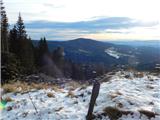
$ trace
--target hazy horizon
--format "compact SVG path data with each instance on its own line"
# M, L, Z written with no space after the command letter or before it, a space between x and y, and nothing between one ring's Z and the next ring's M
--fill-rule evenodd
M130 39L122 40L111 40L107 39L109 40L104 40L91 38L87 38L83 37L85 38L77 37L79 38L69 39L59 39L55 40L57 39L51 39L49 40L45 39L48 41L69 41L79 39L89 39L103 42L160 42L160 40L134 40ZM38 41L41 39L32 39ZM46 36L42 36L42 38L44 37Z

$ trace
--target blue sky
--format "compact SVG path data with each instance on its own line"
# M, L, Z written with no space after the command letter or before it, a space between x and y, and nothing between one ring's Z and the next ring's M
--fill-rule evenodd
M68 40L78 38L80 37L91 38L99 40L160 40L160 14L157 12L160 11L159 0L37 0L4 0L5 5L10 24L12 25L16 22L17 18L19 12L21 12L23 18L26 26L27 31L29 35L33 39L38 39L44 36L49 40Z

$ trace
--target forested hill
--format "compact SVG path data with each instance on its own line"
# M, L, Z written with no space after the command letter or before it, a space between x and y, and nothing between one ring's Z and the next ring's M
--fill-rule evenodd
M98 41L91 39L81 38L76 39L67 41L47 41L49 50L52 51L58 47L62 47L64 48L65 56L66 58L70 59L75 62L82 63L102 63L107 66L120 65L120 66L125 65L130 65L135 66L140 69L149 69L154 68L157 63L159 63L160 59L159 54L158 52L160 48L149 47L143 46L139 46L135 47L127 45L119 45L111 43ZM38 42L35 40L33 41L34 45L37 45Z

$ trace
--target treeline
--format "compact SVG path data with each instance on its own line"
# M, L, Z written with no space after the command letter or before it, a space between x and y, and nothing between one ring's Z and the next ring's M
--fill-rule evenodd
M2 0L0 3L1 5L1 46L1 81L2 83L16 78L21 76L22 75L29 74L33 73L36 69L34 57L34 47L32 43L31 38L27 35L23 21L21 16L19 13L18 19L16 23L11 30L9 27L8 20L5 9L3 6Z
M106 71L104 67L100 65L96 65L78 64L74 63L70 60L65 59L65 53L63 48L61 47L56 48L54 51L50 52L48 48L47 41L45 37L41 38L37 45L33 45L31 38L27 35L27 32L26 32L24 23L20 13L19 14L18 19L16 23L11 30L9 27L8 20L5 9L3 6L2 0L1 2L1 34L1 82L3 83L19 78L23 78L23 76L35 73L43 72L43 73L56 77L64 77L71 78L79 80L83 80L92 78L102 74Z

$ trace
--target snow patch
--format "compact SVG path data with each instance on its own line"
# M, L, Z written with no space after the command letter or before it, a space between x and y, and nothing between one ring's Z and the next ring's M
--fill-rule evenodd
M135 57L133 55L129 55L127 54L121 53L117 51L116 50L114 47L112 47L105 50L105 52L109 55L117 59L119 59L119 58L124 56L131 57Z

